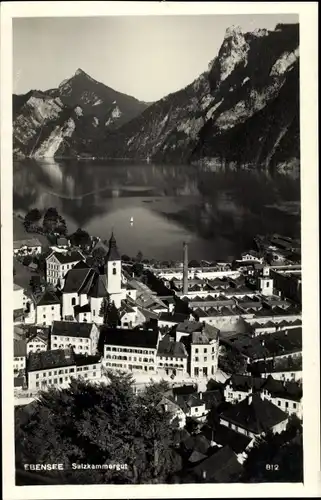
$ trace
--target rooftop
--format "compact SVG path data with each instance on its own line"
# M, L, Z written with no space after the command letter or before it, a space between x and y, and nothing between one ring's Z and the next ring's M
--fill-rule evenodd
M157 349L158 336L158 332L154 330L138 329L132 329L110 328L103 324L100 329L104 344L116 346L140 347L144 348L153 349Z
M99 363L100 361L101 356L99 355L88 355L78 354L74 354L74 358L75 360L76 366L85 366Z
M263 399L259 393L254 393L222 413L221 416L223 419L235 424L240 427L249 431L257 435L267 431L279 423L287 420L288 416L285 412L266 399Z
M27 364L27 368L28 372L35 371L44 370L52 368L58 368L62 367L75 365L75 358L72 349L59 349L55 350L44 351L37 353L31 353L28 360Z
M244 452L247 447L252 440L252 438L239 433L229 428L224 425L216 424L214 429L206 425L202 429L202 431L207 438L214 441L218 444L222 446L228 446L237 454Z
M50 258L54 257L58 260L60 264L66 264L75 262L80 261L84 259L84 255L81 252L77 251L71 251L67 253L56 252L52 252L46 259L47 260L52 259Z
M36 304L38 306L43 306L47 305L60 304L60 300L58 298L55 293L48 290L46 290L42 295L42 296L37 299Z
M243 468L241 464L239 463L235 454L229 446L224 446L192 469L192 474L205 482L228 483L238 480L242 472Z
M171 341L167 335L159 342L157 354L159 356L164 356L178 358L187 358L187 352L185 347L183 343L179 342Z
M81 323L74 321L54 321L52 327L51 336L65 336L83 338L89 338L93 328L93 323Z

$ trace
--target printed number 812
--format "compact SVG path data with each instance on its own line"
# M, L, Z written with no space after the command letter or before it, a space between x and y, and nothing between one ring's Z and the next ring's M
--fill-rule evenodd
M279 465L277 464L266 464L266 470L273 471L278 471L279 469Z

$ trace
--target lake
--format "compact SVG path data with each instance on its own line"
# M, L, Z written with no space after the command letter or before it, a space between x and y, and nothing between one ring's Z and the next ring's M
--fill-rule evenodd
M274 232L300 238L300 179L290 175L282 174L273 175L260 171L254 171L221 169L216 172L204 167L142 164L127 162L87 161L58 161L54 160L36 161L28 159L14 162L13 181L13 211L23 215L35 206L41 210L54 206L65 219L70 233L81 227L93 235L108 239L113 228L121 254L135 256L140 250L146 258L171 259L181 259L183 241L189 242L189 259L232 259L253 246L253 237L258 233L262 234ZM130 223L132 217L135 223Z

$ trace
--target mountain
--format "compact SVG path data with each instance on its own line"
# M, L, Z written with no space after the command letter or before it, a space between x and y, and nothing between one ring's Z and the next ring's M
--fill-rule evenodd
M255 167L280 170L295 169L299 167L300 149L299 108L299 26L295 24L279 24L273 31L261 30L245 33L238 27L229 28L226 32L221 48L204 73L187 87L169 95L147 107L146 103L139 104L146 107L140 111L135 107L138 101L123 95L127 108L133 105L136 116L131 115L123 125L120 120L114 124L112 116L114 108L109 108L105 114L107 106L115 105L113 98L122 110L125 106L119 97L114 98L115 92L93 80L79 69L71 79L62 83L59 88L46 91L46 106L51 108L50 118L46 121L48 138L40 139L32 156L48 155L85 156L140 159L150 157L157 162L173 162L203 164L215 167L225 165ZM18 109L14 124L15 153L20 154L29 149L37 134L32 131L39 127L38 110L34 102L30 103L31 96L25 103L19 95L14 98L14 109ZM104 100L105 106L98 100Z
M207 71L185 88L167 96L149 107L139 116L118 130L107 135L104 142L105 154L111 157L151 157L156 161L204 163L215 166L224 165L261 166L280 170L297 168L299 160L299 27L292 25L278 25L274 31L257 30L252 33L243 33L238 27L228 29L217 57L210 63Z
M93 79L80 68L72 77L63 81L58 88L45 91L31 90L26 95L13 95L13 132L14 154L18 156L31 156L36 158L58 156L76 156L79 149L84 154L93 155L92 146L93 138L103 140L105 129L114 130L138 115L148 107L149 103L139 101L133 97L116 91Z

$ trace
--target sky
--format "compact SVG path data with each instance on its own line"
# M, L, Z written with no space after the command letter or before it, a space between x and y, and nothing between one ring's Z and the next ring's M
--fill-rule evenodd
M71 77L79 67L93 78L116 90L148 102L155 101L170 93L185 87L207 69L209 63L217 54L222 43L226 29L233 25L240 26L243 31L252 31L257 28L275 29L276 24L298 22L298 16L289 14L261 15L252 15L149 16L125 16L87 17L17 18L13 19L13 92L20 94L25 93L32 89L45 90L56 87L65 79Z

